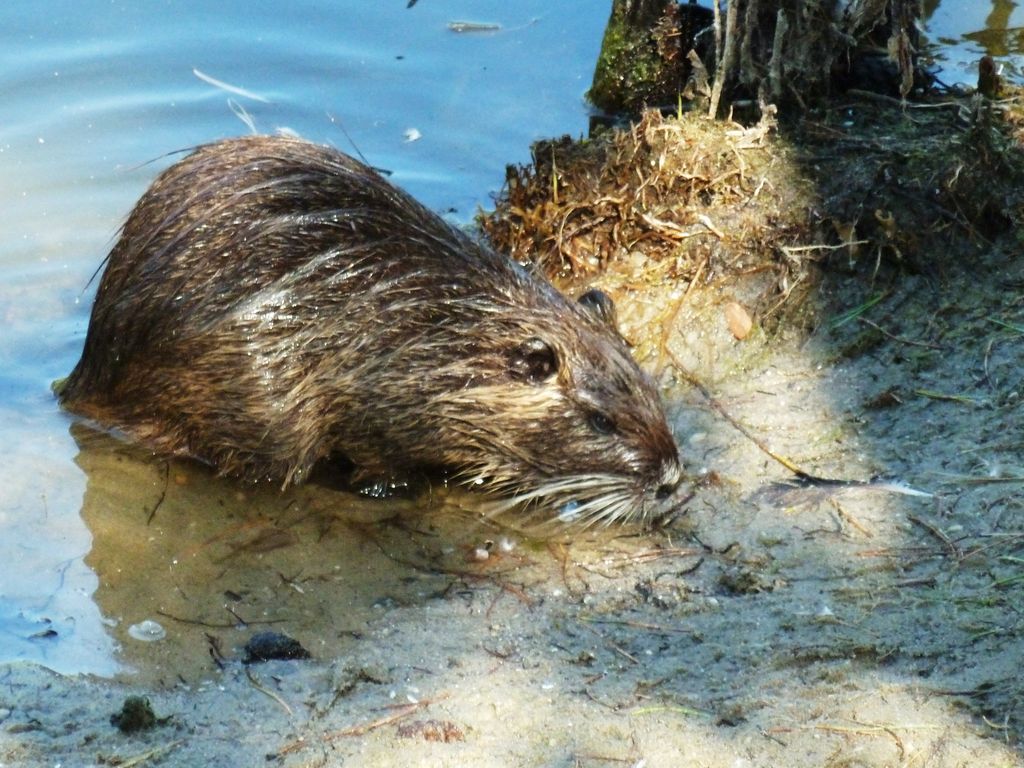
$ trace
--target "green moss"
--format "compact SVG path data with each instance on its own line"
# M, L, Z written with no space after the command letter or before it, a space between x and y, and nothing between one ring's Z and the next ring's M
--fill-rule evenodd
M610 21L606 29L592 84L588 97L597 106L609 112L635 111L652 100L662 89L664 66L653 45L647 32L630 27L624 18L615 15Z

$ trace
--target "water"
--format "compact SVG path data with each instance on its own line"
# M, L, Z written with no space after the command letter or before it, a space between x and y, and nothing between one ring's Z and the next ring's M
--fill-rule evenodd
M88 283L131 206L173 150L248 131L242 111L261 132L288 129L352 152L352 141L373 165L393 170L392 179L436 210L464 223L502 185L505 163L526 161L532 139L587 130L587 109L583 101L607 16L608 2L572 1L421 0L410 10L405 0L291 3L221 3L53 2L42 4L9 1L0 5L0 427L5 456L0 466L0 661L29 658L61 671L109 674L118 669L116 642L132 617L94 599L102 590L127 582L156 582L185 609L202 586L186 584L169 569L150 576L140 559L158 529L117 527L113 516L139 520L145 508L116 491L138 482L151 499L162 498L159 469L122 477L115 448L84 457L49 389L51 381L70 372L81 350L94 284ZM968 83L981 50L1002 56L1019 73L1021 15L1014 4L946 0L931 12L928 33L943 40L946 67ZM188 504L168 502L162 514L180 514L182 540L158 557L166 559L210 533L187 535ZM499 31L456 34L446 24L456 19L499 24ZM193 71L243 89L256 97L227 93ZM1016 31L982 33L988 20ZM253 500L228 499L242 508Z
M505 163L526 161L531 140L545 136L586 132L588 112L583 100L608 13L602 2L423 0L410 9L405 0L292 3L203 3L65 2L0 4L0 320L0 436L6 449L0 474L0 660L32 659L61 671L107 674L116 669L113 635L92 598L101 580L83 560L93 547L93 531L81 519L87 477L75 462L79 449L49 390L51 381L70 372L80 352L95 284L88 284L126 213L173 150L250 130L235 113L241 106L262 133L284 128L352 152L351 140L373 165L393 170L392 179L435 209L466 223L503 183ZM455 33L446 24L458 20L495 23L499 31ZM259 99L230 94L197 77L194 70L257 95Z
M942 68L941 79L948 84L975 85L977 80L977 61L985 54L993 56L1003 67L1003 74L1019 83L1024 75L1024 9L1014 0L940 0L925 0L926 17L925 30L930 41L936 45L935 56L936 64Z

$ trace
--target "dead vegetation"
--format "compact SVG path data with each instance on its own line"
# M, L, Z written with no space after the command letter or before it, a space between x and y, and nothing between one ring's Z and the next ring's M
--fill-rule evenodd
M859 273L871 279L910 272L936 276L1006 232L1017 232L1024 217L1024 161L1013 120L1021 105L1015 97L996 105L977 96L910 105L868 94L852 95L806 116L777 125L770 113L753 126L710 120L692 113L668 118L649 110L638 123L577 141L566 138L536 143L529 166L508 166L506 185L494 211L481 216L481 226L494 245L522 263L533 263L570 291L599 277L636 290L669 283L711 285L759 275L759 294L752 306L759 322L770 321L794 294L794 286L813 284L819 266Z
M785 152L767 141L773 125L767 120L752 128L688 118L666 119L652 111L629 129L609 131L592 140L575 142L567 138L534 145L532 167L508 167L506 195L496 212L482 222L491 240L520 260L533 260L553 279L586 276L611 268L637 252L672 277L685 278L703 261L710 260L722 270L734 265L744 252L756 251L764 221L758 207L780 208L778 175L785 172ZM775 229L783 229L792 222L779 219Z

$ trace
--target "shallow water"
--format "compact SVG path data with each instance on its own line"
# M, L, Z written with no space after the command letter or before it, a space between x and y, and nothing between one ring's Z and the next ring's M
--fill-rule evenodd
M108 248L124 215L173 150L250 130L241 113L261 132L287 129L352 152L353 143L373 165L393 171L392 179L430 206L463 223L502 185L505 163L526 161L532 139L587 130L587 109L583 101L605 22L607 3L583 2L421 0L411 9L406 1L348 2L278 5L235 2L162 6L128 2L53 2L43 11L30 2L0 4L0 281L0 434L7 453L0 472L0 661L29 658L63 672L114 673L127 653L127 625L153 616L149 608L163 604L170 612L191 606L203 579L224 576L225 531L260 528L259 503L182 469L184 481L111 444L83 452L49 391L51 381L69 373L81 349L93 290L89 280ZM981 3L945 1L931 16L929 33L949 40L948 67L969 83L981 43L963 34L986 28ZM204 497L210 507L222 500L248 524L226 515L223 529L187 528ZM185 582L178 569L189 540L167 539L190 531L213 556ZM1019 72L1020 35L1006 33L985 45L1005 45L1009 66ZM447 23L462 20L499 24L498 30L455 33ZM1011 3L992 3L993 10L1010 8L1004 27L1022 23ZM373 592L347 609L353 618L379 597ZM155 528L145 522L160 499L167 499ZM241 95L210 85L210 77L241 89ZM257 569L262 552L245 551ZM316 539L318 527L295 534Z

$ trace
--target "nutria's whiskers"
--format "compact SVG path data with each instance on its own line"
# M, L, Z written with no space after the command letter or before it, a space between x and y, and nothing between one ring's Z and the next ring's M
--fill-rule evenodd
M631 519L647 520L646 510L638 510L636 505L637 489L620 477L605 475L579 475L558 478L524 493L517 492L514 484L509 483L506 498L488 505L488 512L500 514L516 509L527 511L536 508L554 511L559 521L576 523L581 527L611 524ZM502 488L500 481L496 486Z

